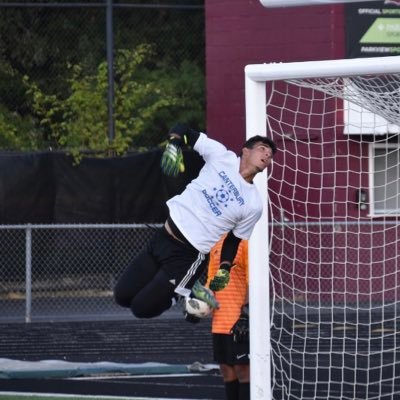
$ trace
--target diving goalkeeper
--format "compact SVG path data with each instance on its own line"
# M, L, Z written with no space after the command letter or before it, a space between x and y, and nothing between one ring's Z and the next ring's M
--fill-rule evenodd
M220 143L210 138L204 133L198 132L180 123L170 129L168 143L163 153L161 164L162 171L167 175L176 176L183 167L182 146L190 146L202 156L205 163L197 178L187 185L184 191L167 201L169 215L162 229L157 230L148 243L129 264L118 280L114 290L115 300L120 306L130 308L135 317L142 318L152 318L160 315L174 304L179 296L194 296L206 302L213 308L218 308L218 304L211 292L205 289L198 280L207 267L211 249L225 233L226 235L222 248L219 269L209 286L212 291L219 291L226 287L229 281L229 274L240 240L249 238L256 223L261 216L263 207L260 195L253 182L254 177L270 165L277 148L272 140L263 136L254 136L245 142L239 157Z

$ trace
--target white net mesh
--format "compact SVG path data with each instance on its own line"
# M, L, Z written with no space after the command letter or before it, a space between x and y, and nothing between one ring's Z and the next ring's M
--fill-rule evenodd
M271 287L273 291L272 316L273 399L359 399L394 400L400 398L400 257L400 154L398 142L400 75L365 77L279 81L267 83L267 131L279 147L268 183L270 202L271 231L270 266Z

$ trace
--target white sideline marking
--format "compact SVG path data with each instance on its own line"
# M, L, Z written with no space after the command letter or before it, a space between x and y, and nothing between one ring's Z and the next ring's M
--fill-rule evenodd
M130 379L153 378L177 377L200 376L205 376L201 373L184 373L182 374L152 374L140 375L134 374L136 375L125 375L127 374L117 375L114 374L110 375L90 376L82 377L74 377L66 378L66 380L89 380L114 379Z

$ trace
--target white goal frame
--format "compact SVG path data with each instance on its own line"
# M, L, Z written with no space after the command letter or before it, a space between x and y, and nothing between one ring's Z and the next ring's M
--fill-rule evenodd
M269 257L269 247L265 244L269 243L268 220L268 195L267 170L256 176L255 182L263 199L264 208L262 217L256 225L249 243L249 290L250 312L250 344L251 366L250 373L251 399L269 400L272 398L271 387L270 301L268 261ZM400 73L400 56L316 61L249 65L245 66L245 100L246 122L246 137L250 138L256 134L267 135L267 123L266 106L267 102L266 83L269 81L291 79L350 76L374 74Z
M349 3L364 2L377 1L375 0L318 0L260 0L260 2L264 7L269 8L295 7L300 6L310 6L323 5L343 3Z

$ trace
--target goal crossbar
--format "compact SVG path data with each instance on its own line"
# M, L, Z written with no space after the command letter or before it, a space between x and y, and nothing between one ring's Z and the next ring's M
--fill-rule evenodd
M341 3L347 3L351 2L352 3L360 2L377 1L375 0L260 0L260 2L264 7L269 8L295 7L300 6L308 6L325 5Z
M304 78L317 78L322 77L349 76L373 74L386 74L399 72L400 68L400 56L388 56L383 59L380 57L371 58L349 59L330 60L284 63L258 64L252 64L245 67L245 77L256 82L267 82L265 81Z

